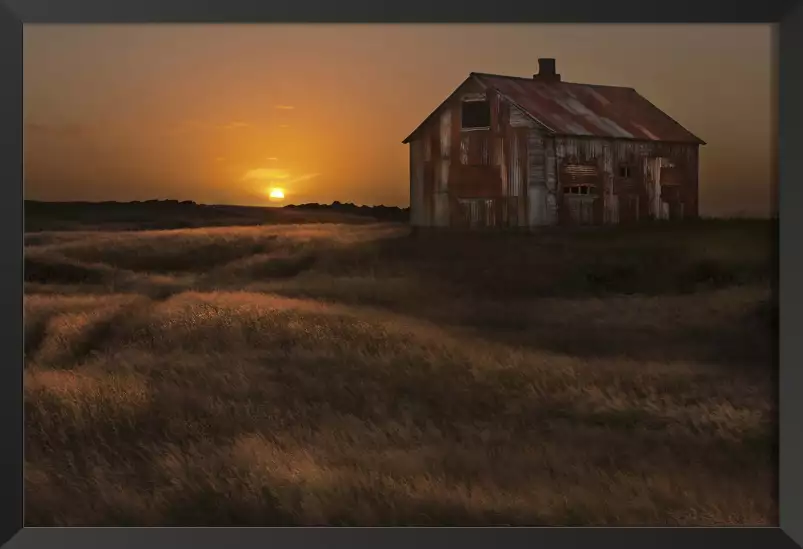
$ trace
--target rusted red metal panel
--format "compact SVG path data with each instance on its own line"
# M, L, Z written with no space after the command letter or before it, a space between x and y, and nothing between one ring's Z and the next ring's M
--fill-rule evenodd
M486 166L491 164L491 132L485 130L461 131L460 146L460 158L461 164L472 166L477 166L482 165Z
M448 187L450 193L459 198L493 198L502 196L502 186L498 166L466 166L459 164L451 166Z
M559 81L550 81L477 73L471 73L483 84L508 98L551 131L559 135L598 137L702 144L702 141L642 96L632 88L571 83Z
M662 167L661 170L660 180L663 185L681 185L686 178L686 175L681 167L677 166L671 167Z

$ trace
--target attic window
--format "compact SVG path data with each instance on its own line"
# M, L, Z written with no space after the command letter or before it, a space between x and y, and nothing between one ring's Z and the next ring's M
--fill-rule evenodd
M622 178L628 179L632 177L633 175L633 171L631 166L625 165L623 165L619 167L619 176Z
M480 101L466 101L462 102L461 125L462 129L485 129L490 128L491 121L490 102L485 99Z

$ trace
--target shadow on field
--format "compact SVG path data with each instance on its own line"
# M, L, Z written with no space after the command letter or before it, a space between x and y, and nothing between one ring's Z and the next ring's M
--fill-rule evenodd
M689 361L716 364L729 368L771 368L773 361L773 345L776 340L771 322L763 318L763 311L771 304L767 302L747 311L721 318L729 324L696 329L683 326L624 324L606 326L606 319L580 313L573 317L571 322L537 314L497 316L500 312L497 307L468 309L459 314L450 315L450 323L472 328L475 336L491 341L536 349L542 349L587 359L607 357L617 357L649 361ZM432 311L427 318L434 321L447 320L443 311ZM693 315L693 305L686 302L684 308ZM566 302L566 307L584 307Z
M623 356L641 360L698 360L733 367L772 363L777 307L770 291L741 289L771 286L771 239L767 223L751 222L703 222L678 226L657 225L639 228L614 228L572 232L545 231L534 235L458 235L396 236L323 251L300 280L269 288L279 293L356 305L369 305L436 322L473 328L479 338L555 351L580 357Z
M438 288L464 298L581 297L623 294L638 295L681 294L767 281L771 268L769 262L772 244L770 224L765 222L699 222L686 225L656 224L636 228L612 227L565 231L545 230L532 234L460 234L438 233L380 239L339 251L330 266L330 274L364 272L367 267L379 273L394 272L419 275L429 280Z
M772 292L772 236L767 223L705 223L511 235L437 235L412 237L402 225L334 225L224 228L128 233L41 234L27 242L25 264L26 525L182 526L353 525L765 525L777 523L772 371L778 307Z

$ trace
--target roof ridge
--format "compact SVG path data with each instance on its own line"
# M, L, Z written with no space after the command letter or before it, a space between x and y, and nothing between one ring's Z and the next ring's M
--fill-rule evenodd
M593 87L606 88L625 89L634 91L638 93L633 87L612 85L596 84L591 84L579 82L572 82L560 80L549 82L556 84L563 84ZM500 78L504 78L529 81L544 82L528 77L514 76L492 73L474 72L470 72L470 76L486 76Z

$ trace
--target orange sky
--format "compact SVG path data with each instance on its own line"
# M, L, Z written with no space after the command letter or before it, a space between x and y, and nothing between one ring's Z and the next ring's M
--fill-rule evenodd
M767 25L24 25L24 45L26 198L44 200L138 200L170 198L208 203L268 205L267 187L284 187L287 203L338 201L406 206L408 202L408 148L400 142L472 71L528 76L537 71L537 57L556 57L558 72L568 81L633 87L709 144L701 149L700 201L702 215L765 214L770 210L772 75L772 28Z

